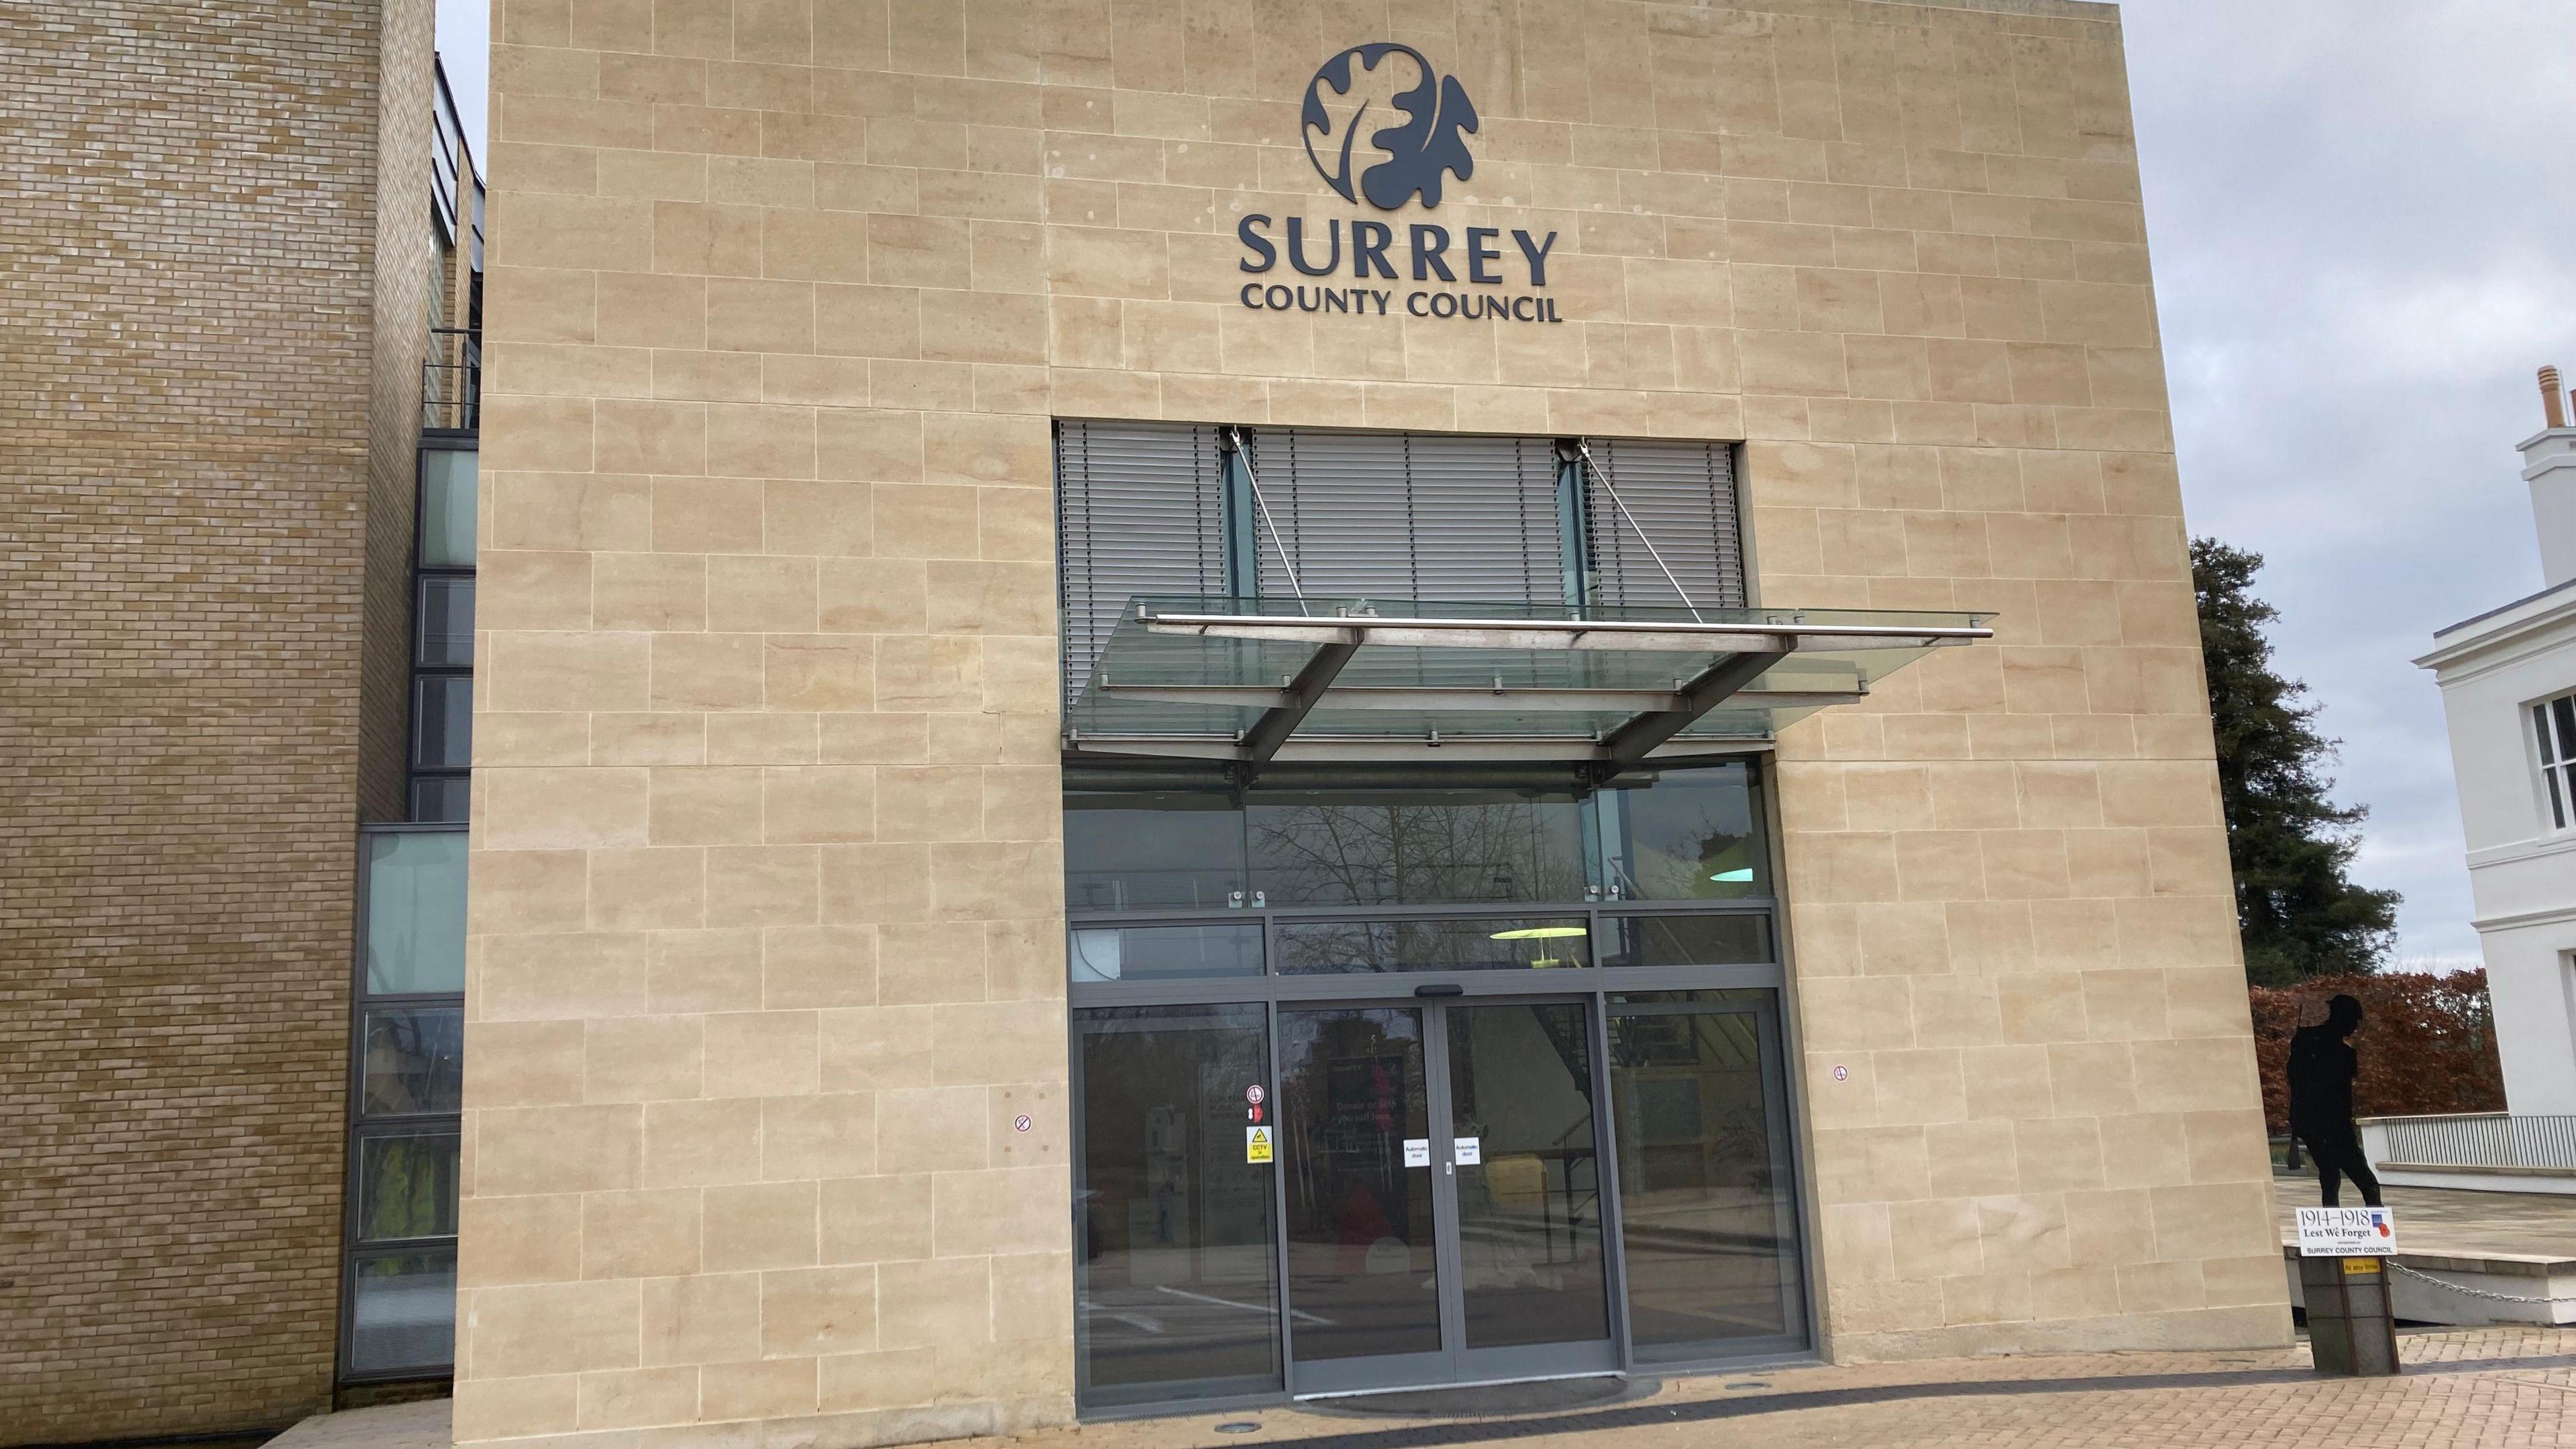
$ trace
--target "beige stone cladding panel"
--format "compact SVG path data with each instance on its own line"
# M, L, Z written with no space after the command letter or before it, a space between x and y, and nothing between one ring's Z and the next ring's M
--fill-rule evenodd
M380 214L416 234L424 222L426 167L383 150L425 144L431 15L427 0L212 8L104 0L0 13L10 223L0 243L0 608L0 1182L0 1443L91 1442L271 1431L330 1406L337 1353L351 953L372 455L408 477L404 409L370 397L392 325L419 334L421 291L375 268Z
M1002 1432L1070 1417L1072 1309L1050 447L1037 231L838 204L860 186L915 187L911 165L870 166L860 89L912 83L889 69L886 8L664 4L649 12L504 6L497 34L469 1070L456 1430L460 1441L769 1431L836 1446ZM958 144L953 182L968 180L962 121L904 130L886 117L875 146Z
M2280 1284L2259 1276L2269 1192L2235 960L2117 34L2101 7L1023 4L525 4L504 2L496 31L490 403L459 1432L464 1443L766 1421L834 1445L1003 1428L1068 1412L1069 1336L1049 415L1744 439L1762 592L1779 603L1998 610L2001 638L1899 674L1868 707L1798 725L1780 768L1827 1333L1841 1355L2284 1339ZM1553 326L1246 310L1239 218L1356 219L1305 158L1296 103L1316 64L1348 43L1400 38L1457 72L1480 108L1474 178L1452 184L1439 223L1552 231Z

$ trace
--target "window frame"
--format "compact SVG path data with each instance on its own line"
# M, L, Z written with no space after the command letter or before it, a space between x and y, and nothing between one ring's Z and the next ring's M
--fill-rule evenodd
M406 1007L464 1009L464 992L370 992L368 964L369 917L368 862L372 838L387 834L464 833L468 827L461 821L365 825L357 832L355 870L359 886L354 907L347 1024L349 1047L345 1072L343 1203L340 1255L341 1296L336 1334L338 1383L351 1384L436 1380L454 1376L453 1349L445 1363L371 1369L356 1369L357 1286L361 1267L370 1261L447 1253L452 1263L458 1239L455 1234L372 1241L362 1239L363 1186L361 1179L368 1139L454 1132L462 1135L462 1109L446 1112L369 1113L364 1110L366 1025L369 1012Z
M2526 736L2534 768L2535 802L2544 835L2576 834L2576 690L2547 695L2523 706L2531 727Z
M405 819L422 822L423 785L467 784L471 765L427 767L420 765L424 681L433 678L462 679L471 693L476 651L470 631L465 664L425 664L423 602L433 581L459 581L471 588L479 575L476 565L432 565L424 562L424 545L418 521L428 507L428 453L480 452L478 437L444 440L424 437L417 452L415 471L415 520L408 622L405 641L407 672L404 801ZM479 528L481 475L478 457L476 470L476 513ZM461 810L449 820L421 823L462 823L468 816Z

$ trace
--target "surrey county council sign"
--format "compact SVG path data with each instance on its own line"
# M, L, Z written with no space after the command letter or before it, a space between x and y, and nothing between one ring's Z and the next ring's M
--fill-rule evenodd
M1438 224L1407 223L1400 247L1395 226L1378 220L1327 218L1319 230L1304 216L1273 217L1259 213L1243 216L1236 230L1247 251L1239 266L1244 273L1272 274L1283 259L1300 276L1327 280L1347 275L1357 285L1247 281L1238 296L1249 309L1384 316L1397 307L1415 317L1558 323L1554 299L1536 294L1547 286L1547 260L1558 236L1510 228L1511 251L1502 246L1505 228L1467 227L1461 236ZM1445 174L1465 181L1474 171L1464 137L1478 129L1476 112L1456 77L1439 75L1418 50L1384 41L1348 48L1324 63L1307 86L1300 116L1306 151L1322 178L1343 198L1393 212L1418 197L1426 210L1439 206ZM1375 279L1401 283L1410 280L1497 288L1525 278L1527 292L1497 293L1425 287L1404 291L1367 285ZM1382 158L1368 165L1362 139ZM1398 111L1410 120L1378 125Z

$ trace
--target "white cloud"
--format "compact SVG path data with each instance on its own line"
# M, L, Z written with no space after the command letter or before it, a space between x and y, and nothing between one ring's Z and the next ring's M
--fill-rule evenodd
M435 41L471 145L488 172L487 107L490 0L436 0Z

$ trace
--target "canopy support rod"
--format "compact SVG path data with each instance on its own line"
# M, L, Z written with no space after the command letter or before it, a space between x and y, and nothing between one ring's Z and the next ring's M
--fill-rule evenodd
M1621 516L1625 518L1657 566L1696 621L1705 622L1700 610L1662 558L1649 536L1621 498L1606 471L1601 469L1589 450L1588 441L1577 440L1576 447L1583 466L1597 480Z
M1284 702L1266 712L1246 731L1241 747L1241 761L1250 768L1269 761L1309 713L1324 698L1338 674L1358 650L1357 643L1329 643L1319 646L1286 689Z
M1267 530L1302 612L1305 601L1301 583L1284 547L1284 541L1266 505L1249 450L1238 427L1229 426L1227 432L1233 444L1233 450L1240 461L1254 502L1258 522Z
M1614 729L1601 743L1606 779L1638 763L1654 750L1788 656L1782 653L1750 651L1723 658L1682 687L1677 708L1637 715Z

